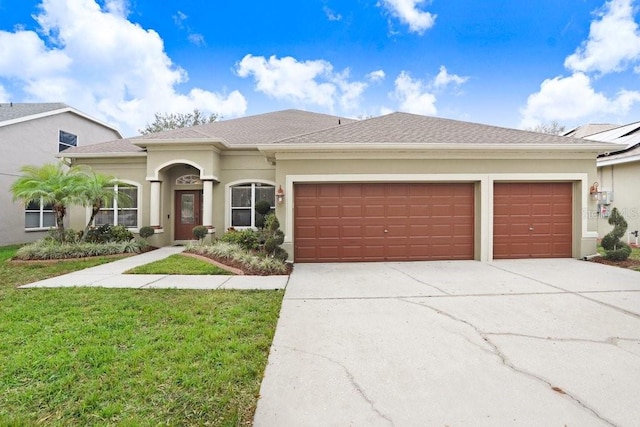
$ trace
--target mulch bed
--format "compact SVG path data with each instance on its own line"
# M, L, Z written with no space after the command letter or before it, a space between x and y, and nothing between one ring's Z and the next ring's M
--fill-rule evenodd
M632 259L628 259L624 261L616 261L608 260L602 257L595 257L589 260L593 262L624 268L631 269L640 269L640 260Z
M219 267L236 274L245 275L263 276L276 275L263 272L263 271L247 269L243 264L228 259L218 258L211 256L207 256L185 252L182 252L182 254L210 262ZM286 263L287 272L281 275L290 275L293 269L293 265L290 263Z

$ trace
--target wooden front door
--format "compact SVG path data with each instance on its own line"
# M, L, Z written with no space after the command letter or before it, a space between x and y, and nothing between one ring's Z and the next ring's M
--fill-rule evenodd
M202 225L201 213L202 207L202 203L201 190L180 190L175 192L175 221L174 219L175 235L174 240L194 240L192 231L195 226Z

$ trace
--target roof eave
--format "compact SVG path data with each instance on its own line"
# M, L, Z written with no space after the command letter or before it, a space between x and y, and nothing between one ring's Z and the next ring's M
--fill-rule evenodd
M60 158L110 158L143 157L147 156L147 152L116 152L94 153L70 153L66 154L63 152L55 155L55 157Z
M164 146L174 144L208 145L213 145L219 148L228 148L229 144L225 141L221 139L187 138L172 138L168 139L132 139L128 141L139 147L144 148L148 146Z
M407 151L442 150L451 151L532 151L579 152L607 153L612 151L612 143L592 143L568 144L497 144L435 143L357 143L353 144L331 143L297 144L280 144L258 145L257 149L264 153L277 152L336 151L360 151L365 150L388 151L396 151L400 150Z
M40 113L34 114L0 122L0 127L7 126L24 122L34 120L68 112L72 113L103 126L112 130L117 133L117 134L121 140L123 136L117 128L102 121L94 118L83 113L82 112L71 107L64 108L48 111Z

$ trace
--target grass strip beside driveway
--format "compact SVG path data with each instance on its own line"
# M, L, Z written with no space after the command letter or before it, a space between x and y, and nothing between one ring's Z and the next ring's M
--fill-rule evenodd
M0 421L0 425L205 425L227 426L247 425L251 423L283 295L283 291L225 291L147 290L90 288L14 289L18 285L45 278L71 266L65 262L43 266L27 274L23 270L33 266L6 264L7 254L16 249L0 249Z
M139 266L125 272L127 274L163 274L186 275L232 275L232 273L221 268L209 262L179 254L175 254L163 259L145 265Z

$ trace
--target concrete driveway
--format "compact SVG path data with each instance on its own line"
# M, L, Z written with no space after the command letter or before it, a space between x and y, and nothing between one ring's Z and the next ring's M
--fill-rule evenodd
M640 273L571 259L552 260L514 260L489 263L465 262L366 263L350 264L297 264L289 281L254 420L254 426L495 426L513 425L550 426L636 426L640 421Z

